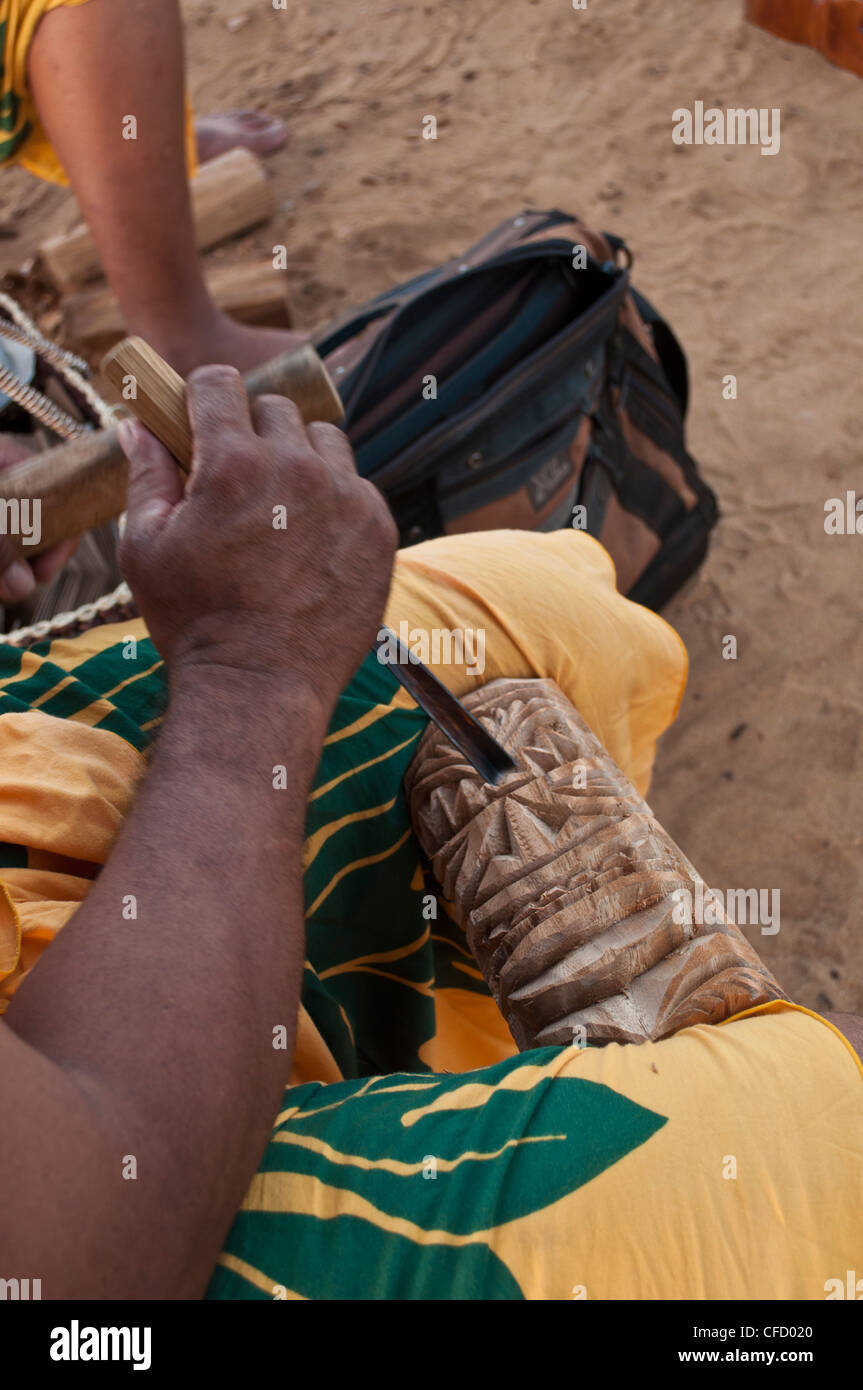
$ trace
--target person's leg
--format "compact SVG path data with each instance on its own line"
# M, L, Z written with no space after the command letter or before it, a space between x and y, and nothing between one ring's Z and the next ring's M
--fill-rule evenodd
M228 110L197 117L194 124L197 156L199 162L203 163L237 146L243 146L260 155L268 155L285 144L286 130L284 123L276 117L258 111L244 110Z
M210 1299L273 1298L420 1300L536 1300L823 1299L856 1258L860 1238L859 1189L863 1139L858 1068L823 1022L791 1009L712 1027L700 1024L657 1043L537 1049L480 1069L445 1075L399 1074L287 1089L264 1159L230 1230L207 1294Z
M129 332L141 334L183 374L205 362L227 362L244 370L301 341L301 335L237 324L215 309L206 291L195 244L185 161L183 40L177 0L90 0L84 6L52 10L39 24L30 52L30 82L41 121L62 162L98 246L106 275L120 302ZM136 121L136 139L125 138L131 116Z

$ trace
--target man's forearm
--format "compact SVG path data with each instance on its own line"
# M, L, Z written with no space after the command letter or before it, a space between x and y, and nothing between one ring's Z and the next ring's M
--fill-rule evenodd
M6 1019L14 1034L62 1074L58 1084L75 1087L82 1097L70 1135L46 1134L45 1143L68 1145L67 1164L116 1165L116 1176L106 1171L104 1212L80 1211L81 1224L105 1223L105 1230L129 1227L128 1288L117 1288L118 1273L109 1275L113 1294L198 1294L264 1145L289 1069L304 957L300 856L306 800L325 730L325 715L306 688L211 668L181 674L151 769L122 834L90 895L11 1003ZM26 1245L54 1273L44 1292L99 1294L105 1270L77 1264L77 1232L65 1230L59 1250L56 1218L46 1214L39 1233L28 1225ZM287 789L274 787L274 766L287 766ZM130 1155L136 1160L137 1179L120 1181ZM275 1046L274 1028L287 1029L288 1049ZM93 1120L93 1153L87 1153L88 1115ZM39 1154L26 1165L38 1185ZM153 1288L154 1269L166 1287ZM91 1001L83 1018L79 998ZM155 1260L141 1242L160 1252Z

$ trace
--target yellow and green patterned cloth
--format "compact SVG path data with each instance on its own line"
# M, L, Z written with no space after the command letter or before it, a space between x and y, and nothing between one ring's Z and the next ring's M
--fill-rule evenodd
M862 1071L853 1052L823 1019L782 1005L720 1027L698 1026L656 1045L541 1049L462 1075L402 1074L288 1091L269 1146L224 1248L209 1293L216 1298L557 1299L823 1299L849 1269L860 1269L863 1162Z
M859 1265L859 1214L863 1207L863 1115L857 1057L828 1023L793 1006L772 1006L718 1028L694 1028L653 1046L517 1053L446 904L437 895L411 833L401 782L426 721L386 669L369 657L338 701L310 799L303 856L308 954L293 1075L264 1158L227 1240L209 1291L214 1298L825 1297L824 1283ZM0 649L0 1009L82 899L117 834L166 704L165 675L141 621L22 651ZM687 672L684 648L667 623L617 595L607 553L584 534L502 532L431 541L398 556L386 621L418 630L486 630L486 667L480 675L456 664L436 668L458 694L500 676L552 676L630 778L646 793L657 739L675 716Z

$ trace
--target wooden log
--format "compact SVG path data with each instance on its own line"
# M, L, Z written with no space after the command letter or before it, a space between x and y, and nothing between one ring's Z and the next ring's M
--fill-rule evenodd
M413 826L445 896L453 903L469 945L520 1049L536 1046L657 1040L696 1023L717 1023L748 1007L784 996L774 977L681 851L552 680L497 680L465 697L464 703L514 757L519 769L496 787L485 784L433 724L426 730L404 780Z
M236 148L204 164L190 184L196 239L199 249L205 250L270 218L274 209L274 197L263 163L248 149ZM47 240L40 248L40 255L45 268L59 290L64 293L101 275L102 269L97 248L88 227L82 223L70 232Z
M292 321L288 298L288 277L286 271L273 269L272 261L256 258L205 269L206 286L216 306L236 320L246 323L291 328ZM102 352L126 334L124 319L115 295L107 285L65 296L60 304L66 336L76 346Z

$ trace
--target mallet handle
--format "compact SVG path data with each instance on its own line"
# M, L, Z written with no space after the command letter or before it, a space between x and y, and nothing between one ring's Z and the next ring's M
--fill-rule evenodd
M117 438L116 428L90 432L17 463L0 473L0 496L4 499L33 499L41 503L41 538L37 545L23 545L21 536L9 534L8 539L26 560L62 541L80 534L119 515L125 507L127 464ZM187 472L192 456L183 379L140 338L128 338L116 346L101 365L106 376L122 391L133 377L138 398L129 402L137 416L163 440ZM323 363L310 343L253 369L244 379L249 396L280 393L295 401L306 421L321 420L339 424L343 418L341 402ZM8 507L0 515L10 518Z

